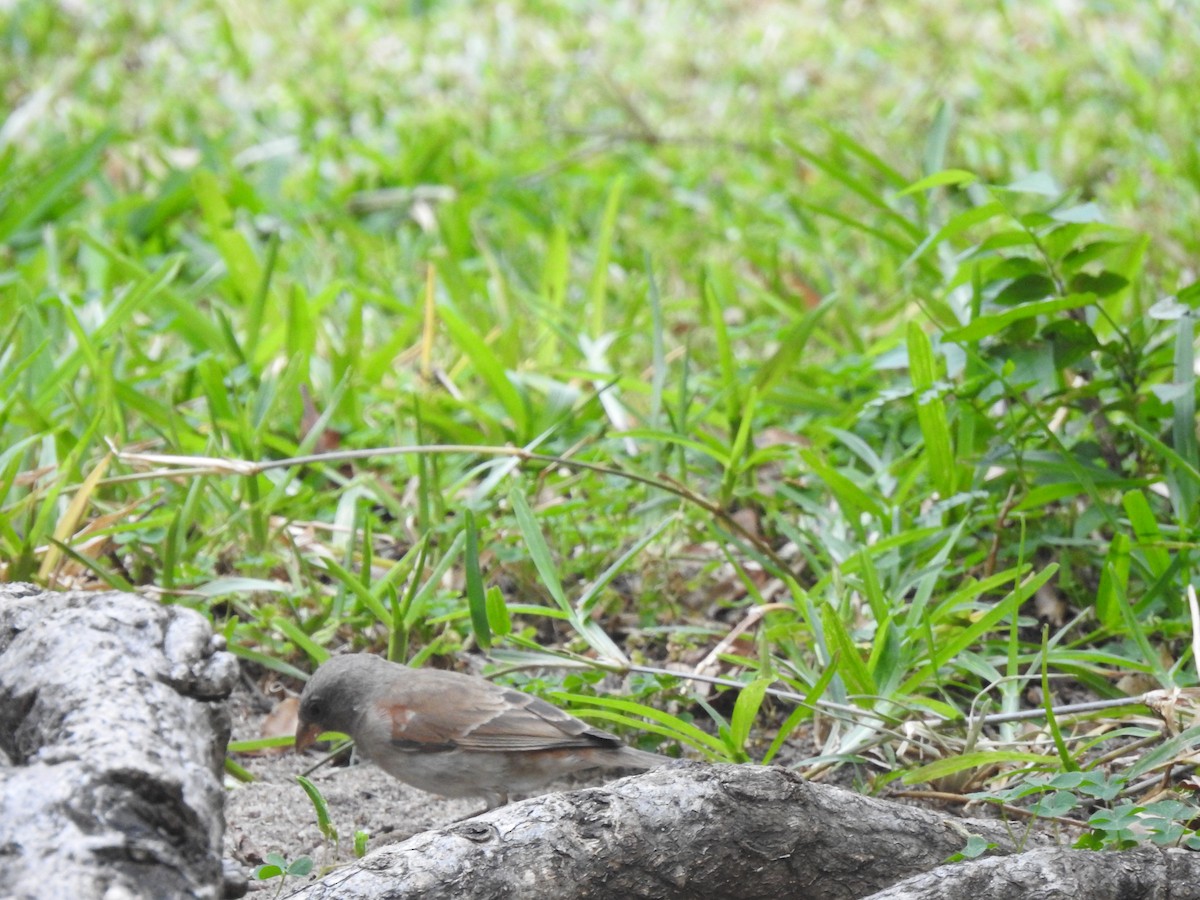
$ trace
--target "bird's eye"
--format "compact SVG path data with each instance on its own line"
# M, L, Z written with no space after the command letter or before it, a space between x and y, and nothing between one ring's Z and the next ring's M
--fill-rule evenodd
M301 715L306 719L310 721L319 721L322 717L324 710L324 704L321 698L315 696L309 698L303 706L301 710Z

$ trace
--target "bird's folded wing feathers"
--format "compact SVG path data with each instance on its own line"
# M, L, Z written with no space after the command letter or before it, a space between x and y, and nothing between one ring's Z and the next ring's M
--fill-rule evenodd
M436 703L413 695L388 698L387 708L392 719L392 745L413 750L441 751L456 748L479 751L499 751L615 747L623 746L617 737L592 727L546 702L515 690L447 680L444 684L430 686L440 695Z

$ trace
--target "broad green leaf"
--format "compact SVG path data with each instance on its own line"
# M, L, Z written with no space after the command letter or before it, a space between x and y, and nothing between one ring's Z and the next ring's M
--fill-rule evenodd
M304 650L310 658L319 664L323 662L329 658L329 651L315 642L309 635L304 632L291 620L281 616L275 616L271 621L274 628L283 634L300 648Z
M1156 578L1161 577L1170 565L1170 556L1166 549L1160 545L1162 537L1157 520L1144 493L1136 489L1125 492L1122 497L1122 504L1129 518L1139 548L1145 557L1150 574Z
M302 775L296 775L296 780L308 797L313 807L317 817L318 828L327 840L338 841L338 833L330 818L328 806L322 794L315 784Z
M479 566L478 531L473 511L468 508L465 513L466 545L464 559L465 586L472 625L476 640L485 651L491 647L491 632L489 620L487 598Z
M774 677L764 676L756 679L741 689L738 695L730 721L730 728L734 745L743 752L749 737L751 729L760 709L768 687L775 681Z
M571 704L573 713L583 718L596 719L618 722L640 729L668 736L688 743L694 747L714 753L722 758L726 757L727 749L722 741L682 719L660 710L631 701L614 698L597 697L557 691L549 694L554 700ZM640 720L649 719L649 723Z
M1044 172L1036 171L1017 179L1004 186L994 186L994 190L1016 193L1028 193L1051 197L1060 197L1063 192L1052 176Z
M927 679L943 665L973 644L1005 618L1016 615L1022 602L1031 596L1058 571L1058 564L1051 564L1040 572L1028 578L968 626L957 632L951 632L933 648L933 659L915 671L905 682L899 691L903 694L918 693Z
M949 185L971 184L976 182L978 178L975 174L969 171L958 169L949 169L936 172L912 183L897 193L897 198L911 194L923 192L938 187Z
M825 484L837 499L839 503L848 514L865 512L876 518L883 518L883 511L875 497L857 485L849 478L829 465L814 451L805 450L799 455Z
M966 231L1007 212L1002 204L993 201L956 214L935 233L925 238L904 261L902 268L906 268L940 244L953 239ZM1022 240L1025 235L1021 233Z
M831 604L824 604L822 608L821 615L826 639L831 640L840 660L839 672L845 680L850 692L870 697L878 692L873 678L862 658L861 652L852 639L836 609Z
M1117 632L1121 630L1124 618L1118 604L1123 602L1127 592L1130 569L1130 544L1128 536L1122 532L1118 532L1111 540L1102 571L1096 602L1096 613L1101 623L1110 631Z
M1057 765L1055 759L1045 755L1025 752L997 750L993 751L979 751L952 756L920 767L905 774L902 779L905 784L912 784L926 782L944 778L962 771L1000 764L1022 764L1048 767Z
M97 172L108 144L113 139L113 131L105 129L91 139L56 156L48 168L21 186L21 190L12 198L0 198L8 200L0 214L0 244L4 244L17 233L33 227L61 198Z
M1055 314L1067 310L1087 306L1095 302L1095 296L1090 294L1073 294L1065 297L1048 299L1024 304L1005 309L1000 312L983 314L967 325L946 333L944 339L949 341L964 342L972 342L999 332L1016 322L1033 317Z
M488 344L468 323L449 307L443 305L438 308L439 316L449 335L465 358L487 385L508 416L517 435L526 435L529 428L529 412L527 398L517 389L499 358Z
M937 370L930 339L916 322L909 322L907 338L910 373L913 382L918 420L922 433L930 477L943 499L953 496L956 490L956 468L944 401L936 390Z
M589 292L589 304L591 312L591 337L597 338L607 330L605 326L607 298L608 272L617 217L625 182L624 176L619 176L613 180L609 191L601 224L598 233L592 277Z

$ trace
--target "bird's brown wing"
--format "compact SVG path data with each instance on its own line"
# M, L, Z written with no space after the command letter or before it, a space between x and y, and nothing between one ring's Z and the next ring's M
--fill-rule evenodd
M381 703L380 710L391 717L392 745L409 749L434 751L458 748L479 751L508 751L608 747L618 747L622 745L615 736L594 728L538 698L467 676L429 671L432 677L415 684L410 682L390 693Z

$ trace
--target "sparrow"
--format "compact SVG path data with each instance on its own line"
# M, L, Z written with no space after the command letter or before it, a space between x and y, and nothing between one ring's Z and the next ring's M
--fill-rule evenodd
M324 730L349 734L362 754L392 776L419 789L447 797L483 797L489 811L508 802L509 795L533 792L566 773L595 767L647 770L670 761L667 757L627 747L614 735L593 727L536 697L469 675L440 670L411 668L368 653L333 656L316 670L302 691L295 742L297 753L309 747Z

